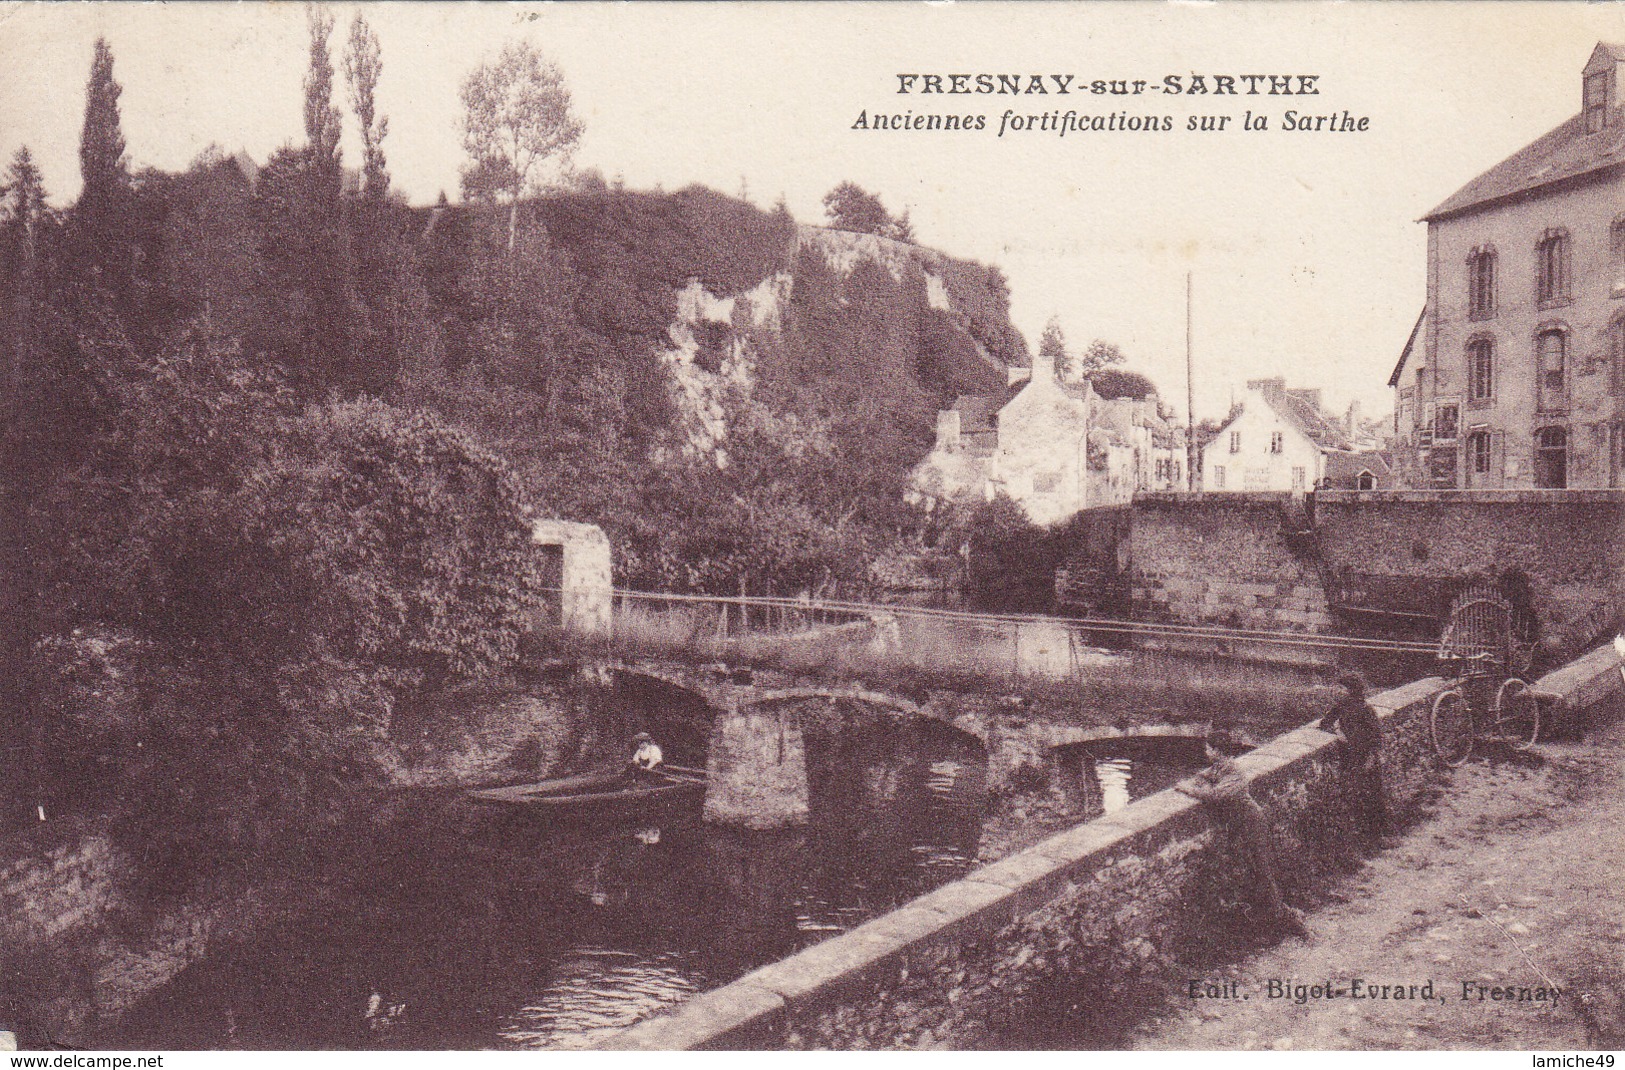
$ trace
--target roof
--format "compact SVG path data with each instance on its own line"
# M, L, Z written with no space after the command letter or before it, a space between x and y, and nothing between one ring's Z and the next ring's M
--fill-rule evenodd
M952 407L960 413L960 428L962 436L997 431L997 414L1025 385L1025 380L1007 389L1004 393L995 395L962 395L956 398Z
M1342 429L1307 398L1296 392L1289 391L1280 395L1265 395L1265 400L1280 415L1321 449L1347 449L1349 445L1347 438Z
M1427 305L1423 306L1412 329L1388 382L1389 387L1397 386L1401 375L1412 353L1427 313Z
M1505 201L1530 196L1547 187L1588 176L1597 177L1625 163L1625 108L1611 107L1607 123L1597 133L1586 134L1583 116L1579 113L1472 180L1424 216L1422 221L1433 222Z
M1380 450L1356 451L1329 450L1326 454L1326 477L1333 482L1356 477L1362 471L1369 471L1380 480L1389 476L1392 470L1389 458Z
M1317 447L1324 450L1349 450L1351 446L1346 434L1333 418L1321 411L1313 399L1318 399L1319 391L1315 389L1271 390L1250 385L1251 392L1256 394L1290 425L1306 437ZM1213 441L1241 416L1245 408L1244 404L1235 406L1225 420L1206 441Z

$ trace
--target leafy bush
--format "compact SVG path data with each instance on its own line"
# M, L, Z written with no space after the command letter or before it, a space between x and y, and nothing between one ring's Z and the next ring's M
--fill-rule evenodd
M249 537L267 550L274 567L261 598L309 650L419 678L436 687L455 677L478 677L510 665L530 613L539 603L541 580L518 487L498 460L477 448L468 438L422 414L404 414L372 399L317 408L293 422L268 461L245 485Z

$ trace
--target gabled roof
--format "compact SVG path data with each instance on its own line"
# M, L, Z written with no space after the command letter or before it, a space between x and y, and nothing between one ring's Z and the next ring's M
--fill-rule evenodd
M1346 436L1340 427L1301 394L1290 391L1279 395L1265 395L1266 402L1289 423L1322 449L1349 449L1349 444Z
M1427 307L1425 304L1412 329L1388 382L1389 387L1397 386L1402 373L1411 355L1427 313Z
M956 398L952 407L960 413L960 427L962 436L994 432L997 428L996 414L1028 384L1026 379L1010 386L1002 394L988 395L962 395Z
M1607 123L1598 133L1586 134L1583 115L1576 115L1466 184L1449 198L1422 217L1423 221L1431 222L1509 200L1526 198L1549 186L1587 176L1598 177L1625 162L1625 113L1619 106L1611 108Z
M1608 69L1610 64L1616 65L1621 62L1625 62L1625 44L1606 42L1598 42L1593 51L1582 73L1589 74Z
M1342 429L1310 400L1310 396L1319 395L1315 390L1283 390L1279 391L1254 388L1249 392L1260 397L1286 422L1320 449L1331 450L1349 450L1351 445ZM1227 418L1206 441L1213 442L1245 412L1245 402L1235 407Z

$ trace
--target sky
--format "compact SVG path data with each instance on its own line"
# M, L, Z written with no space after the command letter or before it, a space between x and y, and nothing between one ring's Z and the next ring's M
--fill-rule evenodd
M845 179L878 193L895 213L907 208L920 243L1001 266L1011 281L1013 318L1033 346L1053 314L1076 349L1099 337L1114 342L1184 410L1187 273L1197 417L1222 415L1248 379L1282 375L1291 386L1320 387L1336 411L1357 400L1368 416L1392 412L1387 378L1425 298L1425 226L1415 221L1469 179L1579 111L1580 71L1597 40L1625 40L1625 5L1546 3L929 3L335 4L335 52L356 10L377 29L384 63L378 101L391 122L385 149L395 185L421 204L458 191L460 81L510 40L530 39L561 68L585 128L575 163L637 188L678 189L697 182L769 207L782 196L799 221L821 222L823 194ZM78 189L77 143L93 41L103 35L112 48L131 165L182 169L210 143L264 157L301 137L306 13L295 3L0 3L0 155L30 146L55 204L68 203ZM898 94L899 73L1039 75L1148 82L1139 96ZM1158 94L1164 75L1197 75L1313 75L1318 96ZM996 132L1004 114L1037 115L1059 109L1089 116L1169 116L1173 131ZM983 131L854 130L859 114L985 115ZM1282 129L1286 110L1367 118L1365 132ZM1186 130L1199 116L1230 116L1223 131ZM347 161L359 159L353 119L346 114ZM1241 130L1246 111L1269 118L1268 130Z

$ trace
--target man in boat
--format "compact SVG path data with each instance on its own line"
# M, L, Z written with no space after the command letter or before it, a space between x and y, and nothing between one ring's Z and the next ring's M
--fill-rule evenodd
M633 739L635 746L634 752L628 763L628 773L633 780L641 782L654 781L663 781L664 777L658 768L663 761L663 753L659 746L647 732L639 732Z

